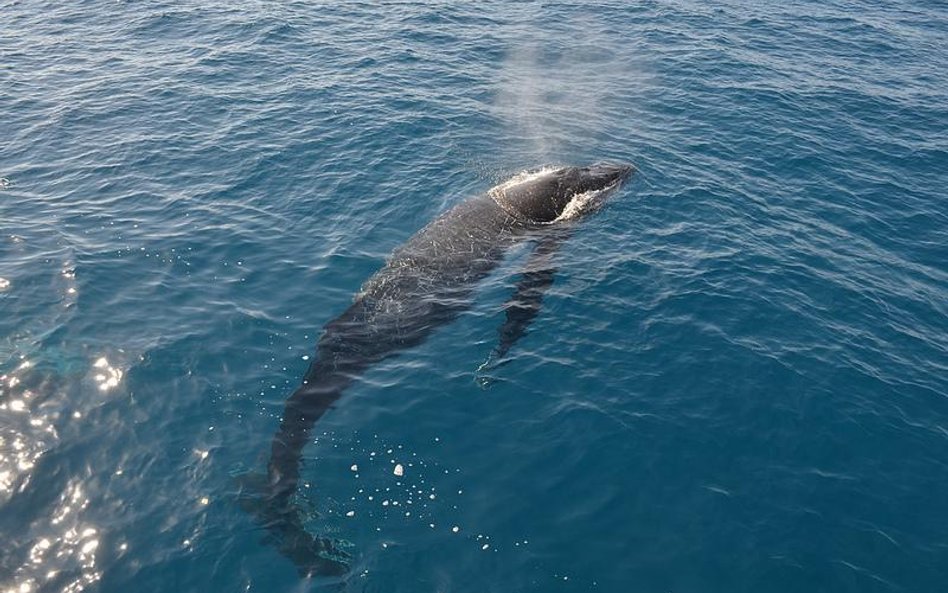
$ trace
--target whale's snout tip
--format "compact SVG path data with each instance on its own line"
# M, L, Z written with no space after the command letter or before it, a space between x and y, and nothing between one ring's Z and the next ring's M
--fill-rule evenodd
M631 176L635 171L634 166L628 163L608 163L603 166L611 169L618 178L624 180Z
M588 174L593 177L601 179L607 183L622 182L628 179L635 171L635 167L628 163L598 163L588 167Z

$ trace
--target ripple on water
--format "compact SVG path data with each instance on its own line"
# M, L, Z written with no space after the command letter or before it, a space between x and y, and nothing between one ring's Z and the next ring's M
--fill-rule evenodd
M8 552L0 557L0 590L165 590L169 573L188 590L297 589L297 577L236 505L235 472L262 469L286 398L304 373L323 324L338 315L390 252L440 212L523 171L560 163L632 161L638 176L577 229L555 260L559 272L531 329L483 389L472 377L491 349L526 253L518 253L481 286L470 311L426 343L365 373L325 419L305 454L303 499L310 529L351 542L358 579L387 591L582 590L743 590L936 591L946 582L946 491L948 304L945 123L948 119L946 17L939 3L851 5L833 0L758 7L745 3L449 4L265 4L239 1L225 5L63 3L37 11L28 3L4 4L0 38L5 39L0 192L0 526Z

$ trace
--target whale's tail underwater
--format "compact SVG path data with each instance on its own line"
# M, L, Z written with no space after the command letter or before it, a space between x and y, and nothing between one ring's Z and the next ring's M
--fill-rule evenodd
M315 536L305 529L303 512L293 500L299 482L300 460L312 426L341 396L351 380L334 372L319 373L327 370L314 365L307 374L307 379L288 397L277 438L272 439L270 455L265 474L248 473L239 478L240 504L267 532L267 540L296 566L301 576L341 576L348 572L350 556L341 542L329 538Z
M499 330L499 342L482 368L501 362L538 313L544 294L554 279L553 254L570 235L573 222L594 211L633 173L633 167L623 164L598 164L585 167L550 167L523 173L479 196L466 200L432 221L395 252L384 267L365 282L350 308L326 325L316 348L316 355L300 385L287 399L279 428L272 440L266 474L241 477L241 505L266 529L270 542L293 563L303 577L346 575L351 558L343 542L310 534L305 528L303 514L294 500L299 481L301 456L314 424L340 399L347 387L369 366L422 342L437 328L450 322L467 308L475 285L499 264L510 247L528 240L537 244L512 299L505 305L505 321Z

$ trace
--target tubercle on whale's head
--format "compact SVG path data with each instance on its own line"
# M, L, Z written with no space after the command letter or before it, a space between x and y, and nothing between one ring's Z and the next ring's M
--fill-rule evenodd
M533 222L546 223L575 218L595 208L607 196L619 187L635 170L630 164L610 163L598 163L582 167L571 166L546 168L519 176L493 189L491 193L502 206Z

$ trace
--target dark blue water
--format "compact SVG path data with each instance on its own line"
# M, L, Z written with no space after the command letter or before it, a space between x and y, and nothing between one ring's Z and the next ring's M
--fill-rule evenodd
M236 501L238 475L263 469L285 396L299 383L323 324L339 314L388 254L439 212L521 170L547 163L634 161L641 173L579 230L557 256L559 272L538 319L485 389L473 378L492 347L525 252L518 252L479 288L472 310L424 344L369 370L319 424L305 453L301 494L311 531L348 541L355 561L344 590L397 592L627 591L656 592L943 591L948 581L948 208L948 10L942 2L724 2L716 8L692 1L580 4L504 3L100 2L0 1L0 591L301 591L324 585L303 582Z

